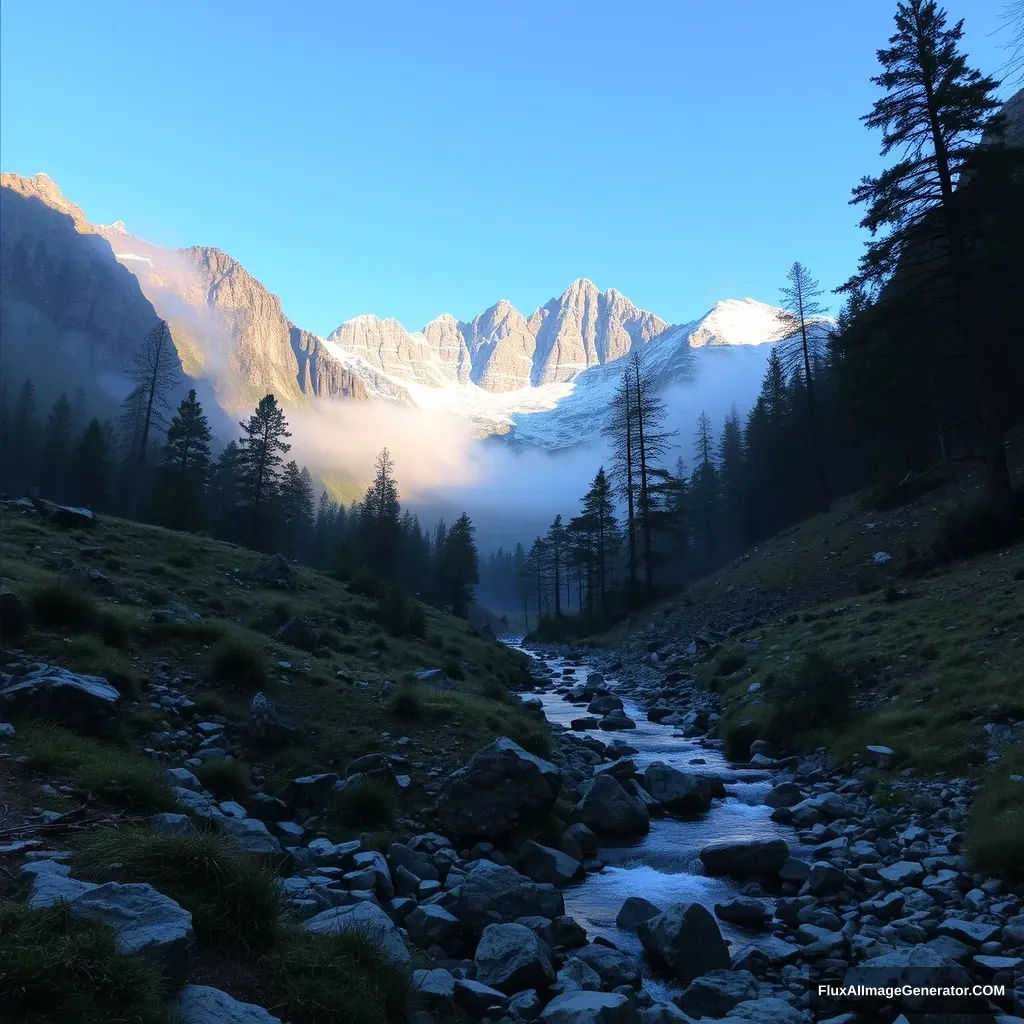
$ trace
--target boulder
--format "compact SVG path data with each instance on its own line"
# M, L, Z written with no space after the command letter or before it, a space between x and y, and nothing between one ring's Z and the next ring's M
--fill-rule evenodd
M727 970L731 964L728 947L713 916L699 902L673 904L656 917L642 923L638 928L638 935L645 950L666 965L680 982L689 983L695 978L714 970Z
M678 812L701 812L709 809L712 801L712 792L710 780L703 776L687 774L662 762L654 762L645 769L643 785L647 792L667 810Z
M615 710L599 720L598 724L598 728L605 731L615 731L635 729L637 724L631 719L621 710Z
M541 1011L540 1020L543 1024L638 1024L637 1012L632 1002L623 994L611 992L575 991L558 996Z
M29 617L27 606L17 593L4 586L0 586L0 636L10 641L21 637L28 625Z
M623 701L619 697L609 694L596 696L593 698L587 708L587 712L592 715L601 716L607 715L615 711L620 711L624 709Z
M296 572L286 558L280 554L275 554L261 561L251 574L251 578L262 587L292 591L296 588Z
M281 1024L280 1019L256 1004L240 1002L221 989L203 985L186 985L172 1000L170 1006L171 1011L180 1015L186 1024Z
M0 691L0 713L11 715L22 715L55 720L73 729L92 734L98 734L109 731L119 713L120 695L118 690L102 677L77 673L55 666L40 664Z
M578 990L600 991L602 987L602 980L600 975L586 963L577 957L569 957L557 975L557 982L559 994Z
M561 851L541 845L531 839L522 844L519 853L519 866L522 872L536 882L565 885L583 877L585 873L581 862Z
M289 783L287 791L287 799L293 806L316 809L324 807L330 800L334 792L334 786L339 780L339 775L334 772L296 778Z
M732 924L751 929L761 929L769 919L771 915L761 900L741 896L715 905L714 910L716 916L720 919Z
M640 1024L693 1024L693 1019L673 1004L659 1001L654 1003L646 1009L641 1010L639 1016Z
M860 985L884 988L908 986L913 987L969 986L973 983L964 968L926 946L915 945L895 949L889 953L866 960L846 971L843 981L844 986ZM903 994L897 997L896 1003L901 1010L915 1012L926 1010L931 1002L932 1012L953 1013L969 1008L959 1006L954 998L944 997L939 1005L924 995Z
M319 645L319 633L308 620L301 618L294 618L289 620L276 631L275 639L280 642L304 651L311 652Z
M700 858L706 872L713 875L725 875L736 878L774 875L786 862L789 856L789 847L783 839L773 840L725 841L712 844L700 850Z
M879 877L890 886L897 889L912 886L918 886L927 875L927 871L920 862L902 861L878 870Z
M252 818L239 819L230 817L219 819L222 830L231 836L246 853L253 856L272 859L281 857L285 854L280 843L269 831L263 822Z
M573 955L595 971L600 977L605 988L612 989L627 986L637 989L641 987L642 971L641 963L636 957L612 947L599 943L592 943L577 949Z
M620 909L616 918L616 923L619 928L625 931L635 932L640 924L656 916L661 913L661 909L643 897L637 896L632 896L627 898Z
M475 980L467 979L457 979L455 983L455 1004L476 1020L489 1015L500 1018L507 1003L507 997L501 992Z
M445 782L438 797L436 813L444 831L462 841L469 839L493 839L507 833L525 819L551 810L561 788L561 774L554 765L527 752L507 737L500 737L476 753L465 766L452 774Z
M111 882L86 889L70 900L69 909L72 916L87 918L107 925L115 931L118 951L124 954L139 954L155 962L169 985L176 988L184 984L188 973L191 952L195 942L191 914L174 901L147 884Z
M676 1001L683 1011L696 1018L709 1017L716 1018L727 1017L732 1009L741 1002L758 998L758 986L756 978L749 971L715 970L694 979Z
M290 713L279 703L269 698L259 691L252 699L246 723L246 728L249 735L258 742L273 747L281 747L295 741L302 735L302 731Z
M650 826L649 812L641 801L629 793L610 775L602 775L594 778L581 799L573 809L573 821L588 826L597 836L612 837L629 837L648 833Z
M424 904L417 907L406 917L404 924L413 943L422 949L428 949L432 946L436 946L453 956L458 952L463 940L463 926L459 919L439 905L433 904Z
M318 914L305 922L303 926L306 930L317 933L334 934L350 931L366 933L378 940L387 958L398 967L407 968L411 966L410 954L396 926L382 909L374 903L365 901L351 905L333 908Z
M559 891L552 886L533 882L508 865L500 866L489 861L477 861L460 884L455 912L459 920L476 935L480 935L488 924L510 922L522 917L538 916L553 919L564 914L564 901Z
M545 990L556 979L547 948L532 930L519 923L490 924L483 931L474 957L477 981L509 995L528 989Z
M455 978L448 970L439 968L430 970L415 970L413 977L413 983L418 999L427 1009L443 1013L450 1012L454 1005L455 991Z
M147 820L148 827L153 831L171 835L185 835L193 831L195 827L191 818L186 815L182 814L164 812L151 815Z

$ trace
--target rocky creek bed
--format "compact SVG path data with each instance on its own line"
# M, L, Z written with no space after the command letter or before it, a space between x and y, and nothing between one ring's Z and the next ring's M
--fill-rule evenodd
M294 779L279 793L254 792L243 804L214 799L194 773L205 759L231 757L241 741L225 718L200 719L188 695L173 683L151 684L149 697L174 726L153 738L148 754L162 764L182 812L154 815L147 823L154 832L187 832L205 821L281 871L285 914L313 934L354 930L375 935L396 970L411 972L419 1001L414 1024L466 1019L502 1024L682 1024L694 1020L740 1024L969 1021L1014 1022L1011 1000L948 1000L932 1008L913 995L858 1005L813 1002L809 981L825 977L847 985L888 983L1019 984L1024 964L1024 915L1019 894L971 872L962 856L959 823L970 804L968 781L915 782L916 803L889 810L874 807L859 774L832 773L820 755L780 760L766 743L755 743L749 765L731 765L721 754L714 697L654 661L623 667L611 653L534 650L533 683L518 698L551 722L556 741L549 760L529 753L505 737L493 741L440 783L435 804L400 822L401 838L382 852L364 838L335 843L322 831L324 807L334 794L369 777L403 789L408 758L383 748L334 771ZM190 912L145 881L76 879L74 854L42 839L5 842L0 855L16 863L31 906L67 901L73 914L110 924L123 951L140 953L158 963L188 1024L272 1024L281 1018L209 986L187 985L195 939ZM0 691L0 716L53 715L57 708L99 730L116 715L120 695L103 680L48 666L13 666ZM508 837L547 819L568 798L572 822L558 837L510 843ZM257 694L246 728L264 731L288 722L273 702ZM16 734L10 725L0 727L0 740Z

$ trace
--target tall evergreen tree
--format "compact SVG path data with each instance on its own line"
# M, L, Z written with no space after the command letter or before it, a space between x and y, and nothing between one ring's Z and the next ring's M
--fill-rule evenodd
M240 518L244 486L242 452L238 444L232 441L223 449L212 470L208 492L208 521L214 534L221 539L241 543L245 538L245 530Z
M280 483L278 501L281 529L281 548L291 557L308 561L310 556L315 514L313 485L311 476L305 466L301 470L293 459L286 464Z
M384 448L376 458L374 481L367 492L360 510L360 528L365 562L374 574L385 580L396 579L397 561L401 536L401 507L393 460L388 449Z
M596 588L602 607L606 604L610 571L617 538L617 525L613 490L602 466L582 500L582 512L593 534L594 572Z
M43 495L57 501L63 500L68 484L72 452L72 407L65 394L61 394L52 407L44 430L38 471L40 487Z
M109 454L109 442L101 425L97 419L93 418L89 422L76 446L73 471L73 484L74 502L93 509L102 508L107 500L111 478L111 470Z
M886 92L863 119L868 127L882 130L882 156L897 150L901 158L877 177L865 177L853 193L853 202L867 204L868 210L860 224L881 237L869 243L859 271L844 288L868 282L879 284L888 281L901 263L920 261L922 246L932 260L936 251L944 258L954 297L954 318L974 369L975 400L980 430L980 453L986 467L988 491L996 516L1007 522L1017 515L1007 465L992 338L987 335L968 249L964 212L956 188L969 164L977 158L977 147L983 133L999 137L997 82L969 67L961 48L963 21L947 28L946 13L932 0L900 0L895 18L896 29L887 46L877 53L882 72L871 80Z
M438 575L444 603L451 606L453 615L466 618L473 596L473 587L479 580L479 559L474 537L475 529L468 515L464 512L448 531L443 551L439 555Z
M794 331L793 344L788 341L784 344L784 353L794 353L796 365L792 367L804 387L807 415L807 428L804 441L810 452L815 474L821 511L828 512L830 502L824 454L821 444L818 407L816 395L815 381L824 353L824 332L816 322L825 312L824 306L816 300L824 293L818 283L801 263L794 261L787 275L788 283L782 290L783 307L789 314L790 324Z
M267 394L259 403L254 413L246 423L240 423L243 433L239 443L239 467L241 471L242 499L248 518L248 542L259 550L268 540L268 529L273 503L277 497L281 464L284 456L292 447L284 440L291 436L284 413L273 394Z
M550 560L550 568L554 600L554 615L558 618L561 614L561 587L566 549L566 530L563 524L561 515L556 515L549 529L546 539L548 552Z
M206 491L211 469L211 429L193 388L180 404L168 427L165 443L161 452L157 480L158 518L167 525L177 529L196 530L202 525Z
M9 441L4 445L5 476L14 491L24 495L28 488L35 485L39 444L37 416L37 401L35 385L31 379L26 379L19 390L13 413L9 425Z

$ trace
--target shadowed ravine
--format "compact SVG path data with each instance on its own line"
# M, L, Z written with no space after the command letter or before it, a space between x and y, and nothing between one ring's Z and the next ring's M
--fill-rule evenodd
M675 816L652 817L650 832L641 839L617 842L602 840L599 855L605 869L564 890L566 912L586 927L589 937L604 935L619 948L640 956L643 950L636 935L616 927L616 915L628 896L642 896L661 907L684 901L697 901L714 913L714 905L739 895L740 885L702 874L699 850L715 841L782 838L789 843L794 857L803 854L791 828L773 822L763 799L770 787L766 771L735 768L718 749L702 746L699 739L684 738L677 728L649 722L643 710L620 686L614 674L605 673L605 686L623 700L625 714L636 722L636 729L611 734L598 729L573 733L579 737L591 735L606 743L617 736L640 751L632 757L639 771L656 760L691 774L704 774L724 780L727 794L725 800L715 800L708 813L687 818ZM597 668L582 661L542 655L509 640L510 645L554 672L549 685L541 685L527 696L541 701L547 720L569 729L571 720L582 715L580 707L565 700L554 687L583 680ZM751 945L766 950L774 940L769 933L752 936L720 920L720 926L734 959ZM645 960L645 985L657 999L684 988L651 975ZM575 675L565 679L562 674L564 668L575 668Z

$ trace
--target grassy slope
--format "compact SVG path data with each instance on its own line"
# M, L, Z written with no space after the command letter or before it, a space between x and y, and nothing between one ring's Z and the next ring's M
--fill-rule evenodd
M803 751L826 745L837 763L847 763L868 744L885 744L896 751L895 769L910 767L925 773L972 774L983 780L971 833L977 862L988 869L1013 871L1024 843L1024 785L1009 778L1024 765L1024 743L1018 741L991 772L986 767L986 724L1024 719L1024 544L1018 543L969 560L949 563L916 578L903 575L908 563L929 549L948 515L978 497L977 480L964 475L943 487L889 512L870 509L863 494L842 499L828 514L812 517L762 544L709 577L602 637L593 638L603 647L643 643L645 626L657 621L684 644L692 637L754 620L761 623L721 644L711 659L696 668L702 683L720 693L725 715L724 734L740 757L751 737L772 731L772 677L790 678L808 654L819 653L853 677L853 712L788 738L790 748ZM893 559L878 567L871 562L874 552L887 551ZM746 695L755 679L765 687L757 697ZM785 707L775 721L785 723Z
M374 618L376 601L353 593L332 576L297 567L298 588L292 593L252 586L245 577L262 559L253 552L214 540L106 518L94 530L61 531L34 518L6 515L0 530L0 565L5 583L29 601L58 585L74 594L81 586L56 570L61 555L100 570L117 586L120 604L96 597L82 625L35 623L17 647L29 654L73 669L106 675L128 695L149 677L172 677L198 700L203 714L221 713L241 725L254 689L260 689L289 708L303 729L303 742L275 753L251 752L250 761L272 790L294 775L342 767L350 760L372 750L393 751L446 772L499 733L508 735L541 752L549 737L538 721L508 699L507 689L521 670L520 657L478 634L465 622L425 607L425 638L389 635ZM405 673L457 662L465 665L465 678L446 691L418 686L410 716L397 717L390 708ZM209 677L215 651L228 642L256 653L267 669L266 678L229 686ZM330 648L311 654L274 641L272 634L283 620L308 615L327 633ZM161 714L144 703L135 705L126 718L129 747L141 745L147 732L160 728ZM199 622L182 625L153 623L151 610L177 600L203 616ZM410 802L415 805L424 776L414 769ZM408 746L394 747L382 734L410 738ZM338 677L338 673L369 684L363 687ZM278 661L291 662L292 670L279 670Z

